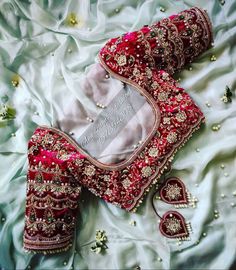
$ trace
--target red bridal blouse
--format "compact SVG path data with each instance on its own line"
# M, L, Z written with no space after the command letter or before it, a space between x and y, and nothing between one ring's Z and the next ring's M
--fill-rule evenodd
M127 33L109 40L99 52L99 61L87 77L83 87L91 87L99 82L100 90L107 87L107 94L112 94L112 87L117 84L120 88L119 93L123 94L125 87L130 87L133 91L129 97L133 102L138 94L137 113L143 104L140 100L144 100L147 106L140 113L143 123L148 125L143 139L129 155L116 155L120 158L107 160L97 158L96 150L89 148L92 136L88 141L88 134L83 138L87 138L87 144L75 139L72 133L67 132L66 125L72 121L69 116L60 119L55 127L38 126L28 143L28 156L29 164L27 178L27 190L24 235L23 243L26 250L49 253L57 252L68 249L72 244L78 209L78 201L82 188L86 188L94 194L107 202L114 204L128 211L135 211L152 185L156 183L163 173L168 167L174 155L200 126L204 119L204 115L189 95L172 77L174 73L190 63L198 56L209 48L212 42L212 31L210 22L206 11L194 7L162 20L150 26L146 25L137 31ZM126 96L115 105L107 106L96 104L105 111L113 109L122 112L123 105L127 100ZM99 129L100 122L113 117L108 114L101 120L87 118L89 125L95 125ZM120 145L120 139L113 143L109 143L108 156ZM130 133L127 128L119 132L128 138L136 137L137 132ZM126 117L131 119L128 110L120 114L118 123L124 121ZM71 125L76 126L82 113L78 113L76 119ZM105 139L99 144L103 147ZM127 149L124 144L122 149Z

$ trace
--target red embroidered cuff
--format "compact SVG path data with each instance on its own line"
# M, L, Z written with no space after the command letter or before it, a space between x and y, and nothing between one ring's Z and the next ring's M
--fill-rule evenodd
M72 177L69 170L68 159L72 154L73 148L69 145L65 139L53 132L37 129L29 142L28 156L29 164L27 179L27 191L26 204L25 221L24 238L23 240L25 249L39 252L52 253L68 249L71 244L76 221L76 216L79 196L81 191L80 183Z

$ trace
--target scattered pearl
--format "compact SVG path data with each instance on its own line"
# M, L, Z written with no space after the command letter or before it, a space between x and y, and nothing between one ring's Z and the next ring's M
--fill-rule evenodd
M200 152L200 149L198 148L196 148L196 152Z
M211 104L208 102L207 102L204 104L208 107L211 107Z
M86 29L89 31L91 31L91 28L89 27Z
M64 261L63 264L64 265L66 266L67 265L67 261Z
M235 207L235 203L232 202L230 205L232 206L230 207Z
M200 240L197 240L195 243L196 245L200 243Z
M134 220L132 220L128 223L132 226L136 226L136 221Z
M35 113L34 111L34 115L38 115L40 114L36 111Z
M105 76L106 79L109 79L110 76L107 74Z
M66 51L68 51L68 53L72 53L72 49L70 48Z
M11 133L11 137L16 137L16 134L15 133Z
M5 222L6 218L4 217L2 217L1 220L3 222Z
M194 70L193 69L190 65L189 70L190 71Z
M141 270L141 267L139 266L135 266L135 268L133 269L137 270Z
M165 12L165 8L164 7L160 7L160 11L163 12Z
M179 247L182 243L182 241L178 241L177 244Z
M195 186L198 187L200 185L196 183Z
M31 265L28 265L27 269L31 269Z
M206 237L207 235L207 233L205 231L202 235L204 236L202 237Z
M93 122L94 120L88 117L85 119L90 122Z
M212 131L220 131L218 130L222 127L221 126L220 124L214 124L212 127Z
M74 135L74 133L73 132L69 132L69 135Z
M224 174L225 177L228 177L229 175L226 171Z
M222 163L220 166L221 169L224 169L225 167L224 163L223 165Z
M17 80L12 80L11 82L14 87L18 87L19 83L19 81Z
M225 0L220 0L220 4L223 5L225 4Z
M116 14L117 13L120 11L117 7L115 10Z
M159 257L156 259L160 262L163 260L161 259L163 258Z
M211 44L211 45L213 48L215 44L214 43L213 41Z
M216 61L216 57L217 56L213 55L210 57L210 61Z
M219 213L218 210L214 210L214 213L217 214Z
M222 193L221 196L221 198L225 198L226 196L226 195Z
M219 218L219 214L214 214L214 218L217 219Z
M236 196L236 191L235 191L231 194L234 196Z

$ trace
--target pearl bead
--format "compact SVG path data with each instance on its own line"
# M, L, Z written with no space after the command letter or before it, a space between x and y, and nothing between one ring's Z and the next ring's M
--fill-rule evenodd
M69 132L70 135L74 135L74 133L73 132Z
M107 74L105 76L106 79L109 79L110 76Z
M11 133L11 137L16 137L16 134L15 133Z
M235 191L231 194L234 196L236 196L236 191Z
M117 7L115 10L116 14L117 13L120 11Z
M195 186L198 187L200 185L196 183Z
M225 167L224 163L223 165L222 163L220 166L221 169L224 169Z
M161 259L163 258L159 257L156 259L160 262L163 260Z
M210 61L216 61L216 57L217 56L213 55L210 57Z
M65 261L64 260L63 265L67 265L67 261Z
M196 148L196 152L200 152L200 149L198 148Z
M6 218L5 220L5 217L2 217L1 220L3 222L5 222Z
M190 65L189 70L190 71L194 70L193 69Z
M214 213L217 214L219 213L218 210L214 210Z
M214 214L214 218L216 219L220 217L219 216L218 214Z
M67 51L69 52L67 53L72 53L72 49L69 48Z
M228 177L229 175L226 171L224 174L225 177Z
M205 103L207 107L211 107L211 104L208 102Z
M202 235L204 236L202 237L206 237L207 235L207 233L205 231Z
M226 196L226 195L222 193L221 196L221 198L225 198Z
M39 115L39 113L38 112L34 112L34 115Z
M161 7L160 6L160 11L163 12L165 12L165 8Z
M91 31L91 28L89 27L86 29L89 31Z
M233 202L229 205L231 205L231 207L235 207L235 203Z

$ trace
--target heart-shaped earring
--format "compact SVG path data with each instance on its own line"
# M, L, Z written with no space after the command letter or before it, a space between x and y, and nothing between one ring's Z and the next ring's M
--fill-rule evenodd
M184 218L181 214L175 211L169 211L165 213L161 219L159 226L161 233L165 236L169 238L175 238L179 240L190 240L189 235L192 231L190 223L187 223Z
M183 241L186 240L190 240L189 236L192 231L190 223L185 221L184 217L179 213L176 211L169 211L164 214L162 218L156 210L155 206L154 205L154 201L155 193L152 199L152 205L153 209L156 214L160 219L160 222L159 227L160 231L165 237L172 238Z
M164 184L161 188L159 192L160 196L159 199L169 204L173 204L175 208L185 208L190 206L194 208L196 207L196 203L199 202L197 198L193 196L187 191L185 186L184 184L179 178L175 177L171 177L166 180Z

